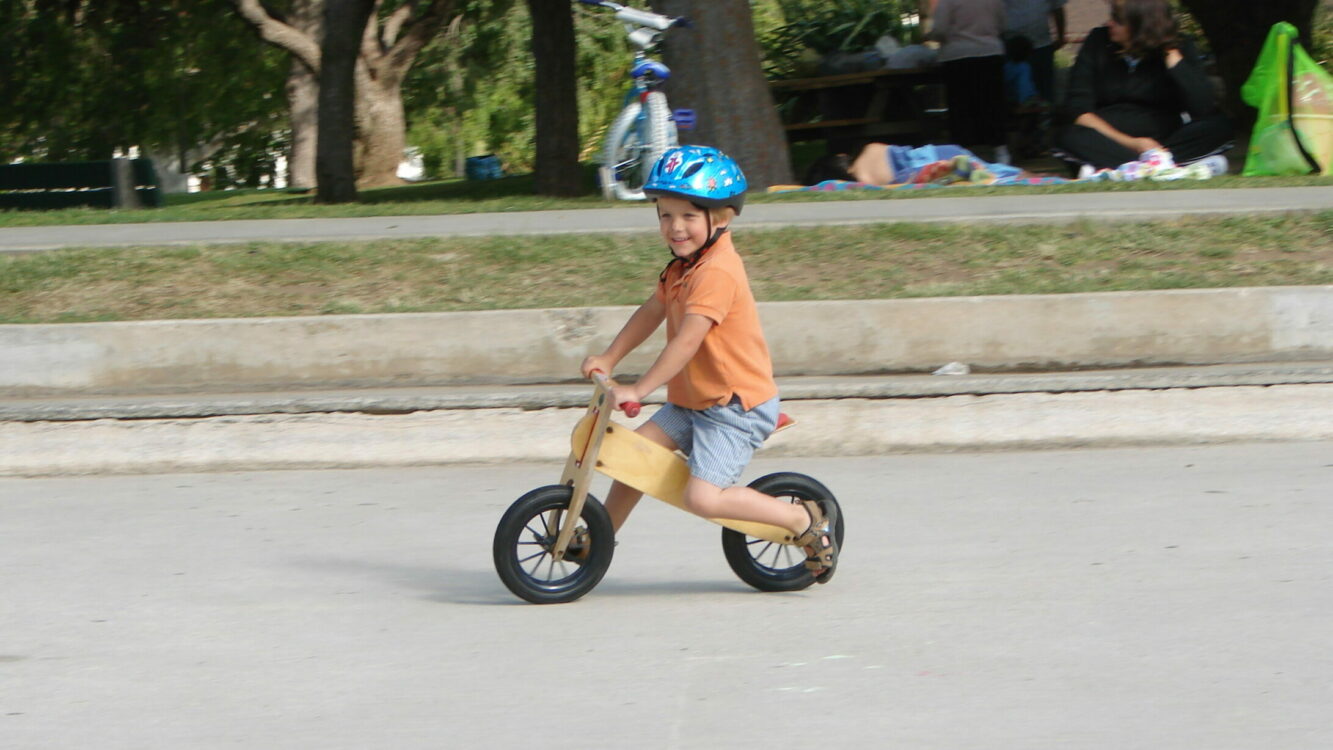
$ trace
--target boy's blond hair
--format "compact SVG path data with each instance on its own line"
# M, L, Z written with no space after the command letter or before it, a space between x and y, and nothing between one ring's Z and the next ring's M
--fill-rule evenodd
M733 219L737 216L737 212L732 206L725 206L716 208L707 208L708 212L714 226L722 226L729 225Z
M699 209L707 212L711 220L713 226L727 226L735 219L738 213L732 206L708 207L702 205L691 201L692 205ZM652 203L657 204L655 196Z

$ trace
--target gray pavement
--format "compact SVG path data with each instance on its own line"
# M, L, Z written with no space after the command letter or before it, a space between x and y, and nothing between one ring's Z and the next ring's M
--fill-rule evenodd
M1333 457L1326 442L1263 445L818 459L760 459L746 478L777 470L805 471L830 484L847 512L847 544L836 581L797 594L757 594L739 582L723 562L716 527L647 501L622 534L609 575L590 595L573 605L523 605L503 588L490 566L490 537L500 513L518 494L556 479L559 463L412 469L1 480L0 585L0 745L16 748L178 749L250 748L773 748L811 735L843 748L1082 750L1323 750L1333 745L1329 638Z
M1193 215L1275 214L1333 208L1333 186L1278 188L1200 189L965 197L928 197L899 200L800 201L749 205L744 214L745 227L854 224L899 221L928 222L1067 222L1082 219L1105 220L1151 220ZM158 245L263 241L344 241L416 237L645 231L641 205L610 208L447 215L122 224L82 226L0 228L0 252L27 252L72 246Z

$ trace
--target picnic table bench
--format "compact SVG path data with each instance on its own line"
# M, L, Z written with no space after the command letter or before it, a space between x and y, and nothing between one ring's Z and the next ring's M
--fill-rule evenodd
M939 139L946 130L942 76L938 67L904 69L887 69L772 81L770 87L783 118L784 128L790 141L822 139L885 140L896 143L925 142Z
M151 159L113 159L104 161L12 164L0 166L0 209L49 209L83 206L122 208L156 207L161 205L161 195Z

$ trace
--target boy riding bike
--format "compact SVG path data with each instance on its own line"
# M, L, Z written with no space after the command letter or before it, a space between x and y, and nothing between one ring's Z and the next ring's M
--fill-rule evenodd
M586 378L595 370L610 374L617 363L646 340L666 320L668 344L636 384L614 386L611 403L639 402L665 383L668 403L636 431L659 445L688 454L690 474L684 497L686 508L699 516L768 523L790 529L807 555L806 566L821 584L833 578L839 548L833 532L838 519L826 516L815 502L787 503L736 483L755 451L776 427L780 405L771 361L744 266L731 241L728 227L742 209L747 182L739 166L723 153L710 147L686 146L670 149L656 162L643 189L655 201L661 233L673 257L662 272L653 294L639 307L603 353L587 357L580 368ZM618 531L643 494L619 482L613 482L604 505Z

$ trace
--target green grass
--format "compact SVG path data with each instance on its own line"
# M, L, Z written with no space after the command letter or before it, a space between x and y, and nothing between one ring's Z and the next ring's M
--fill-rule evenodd
M614 204L603 201L593 188L591 172L584 178L586 194L576 198L554 198L535 195L532 176L525 175L484 182L450 180L363 191L361 201L355 204L317 205L312 194L275 190L239 190L167 196L167 205L161 208L136 210L72 209L44 211L0 211L0 227L78 225L118 223L375 216L426 215L613 207L632 208L637 204ZM1201 182L1086 183L1042 186L968 187L889 191L866 190L829 193L802 192L779 194L755 194L746 199L752 203L834 200L907 200L931 197L968 197L1000 195L1199 189L1333 185L1333 177L1241 177L1232 175Z
M440 238L387 241L64 250L0 258L0 323L19 323L413 312L636 304L648 295L668 254L657 236L646 234L483 238ZM760 231L738 224L736 236L759 300L830 300L1248 286L1333 284L1333 210L1315 214L1278 217L1199 218L1165 222L1010 226L901 223Z

